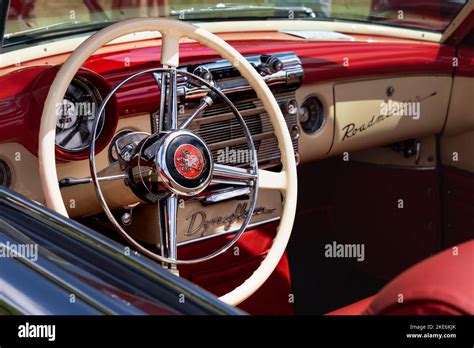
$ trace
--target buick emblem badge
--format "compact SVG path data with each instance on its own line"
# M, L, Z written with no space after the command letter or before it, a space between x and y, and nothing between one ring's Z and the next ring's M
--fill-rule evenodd
M205 165L206 165L204 157L201 151L196 147L190 144L181 144L176 150L174 156L174 164L178 173L187 179L195 179L199 177L202 173Z

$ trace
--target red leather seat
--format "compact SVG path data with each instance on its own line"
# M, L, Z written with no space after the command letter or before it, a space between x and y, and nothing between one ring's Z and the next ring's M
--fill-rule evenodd
M474 315L474 239L456 247L450 248L423 261L411 267L395 278L376 295L327 314L329 315L355 315L359 314L376 315Z

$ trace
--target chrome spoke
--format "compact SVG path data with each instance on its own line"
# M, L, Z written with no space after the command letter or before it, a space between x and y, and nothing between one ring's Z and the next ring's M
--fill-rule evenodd
M67 177L60 180L59 179L59 184L60 188L73 186L77 185L88 184L92 183L93 181L92 177L80 178L80 179L72 177ZM101 177L97 177L98 182L103 182L117 180L124 180L128 178L128 174L126 173L122 173L124 174L113 175Z
M174 67L169 74L168 88L167 95L167 121L166 130L176 130L178 125L178 116L177 93L177 71Z
M167 258L172 261L176 261L177 257L177 208L178 200L176 194L170 194L167 198L158 200L159 212L159 216L161 240L161 248L162 256ZM163 266L167 266L174 275L179 275L176 264L167 264Z
M258 175L250 170L242 168L219 164L214 164L213 173L213 178L211 182L213 184L222 184L242 186L253 186L254 182L258 177Z
M158 82L161 84L160 89L160 105L159 114L157 122L155 120L155 132L157 131L162 132L165 128L164 122L165 120L165 111L167 97L168 77L168 73L167 71L163 71L162 73L161 71L161 80ZM165 65L163 65L163 68L169 68Z
M161 72L160 74L156 73L154 75L156 81L160 88L160 106L157 117L155 116L153 122L153 127L155 132L160 132L174 130L178 129L178 123L177 78L178 71L174 68L166 68L167 70Z
M215 185L220 184L231 186L253 186L253 182L248 180L241 180L243 181L229 179L221 178L213 178L211 182L211 185Z

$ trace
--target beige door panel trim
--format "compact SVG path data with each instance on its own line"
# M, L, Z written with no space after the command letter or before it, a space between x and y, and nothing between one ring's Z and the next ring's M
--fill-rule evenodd
M447 121L441 139L441 161L443 165L456 168L470 172L474 172L474 77L454 77L451 100Z

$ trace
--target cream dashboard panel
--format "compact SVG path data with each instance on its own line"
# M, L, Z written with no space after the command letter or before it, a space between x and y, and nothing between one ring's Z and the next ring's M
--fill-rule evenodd
M417 138L442 132L448 109L452 78L448 76L413 76L384 79L378 79L335 84L334 89L335 104L334 111L334 140L328 155L334 155L392 143L410 138Z
M299 106L309 97L317 97L322 104L324 112L324 121L320 129L313 134L309 134L302 131L299 140L299 150L302 162L308 162L346 152L354 152L392 143L412 137L419 138L439 133L442 131L446 118L449 102L452 79L450 76L413 76L382 79L375 79L336 83L327 83L304 85L297 90L296 95ZM390 97L387 96L387 88L394 94Z
M7 164L11 171L11 179L10 188L14 191L19 193L32 200L40 203L44 203L44 196L41 187L41 181L39 175L38 159L19 143L4 143L0 145L0 160L3 160Z
M85 177L90 176L89 164L89 160L83 160L81 161L74 161L57 164L58 170L58 178L60 179L66 177ZM151 133L151 123L150 116L147 114L136 116L118 119L119 120L116 132L123 130L141 131ZM108 160L108 154L106 149L96 156L97 166L98 172L109 165Z
M63 188L61 191L69 216L73 217L89 215L101 211L102 209L100 204L96 197L95 191L92 184L80 185ZM137 198L133 195L132 191L123 185L121 181L113 181L101 184L106 200L111 208L116 208L122 206L124 202L136 202ZM67 177L82 178L90 176L89 161L86 160L63 163L57 163L58 179L60 180ZM124 130L141 131L151 133L151 122L149 114L119 119L117 132ZM108 147L96 156L96 166L99 173L109 166L108 155ZM119 170L116 172L109 172L109 174L119 174Z
M5 161L11 170L11 181L10 188L14 191L19 193L33 200L43 204L44 200L39 173L39 167L38 158L32 154L20 144L15 143L0 144L0 159ZM92 185L78 185L70 187L61 190L69 214L73 217L87 215L101 210L100 204L96 198ZM82 178L90 176L88 159L83 161L61 162L57 163L58 178L61 179L67 177ZM118 124L117 131L127 129L147 132L151 132L150 115L142 115L120 119ZM124 194L130 195L130 200L133 200L133 195L129 189L123 191L121 187L112 186L108 192L107 199L113 207L115 202L120 202L124 201ZM107 148L96 156L98 172L109 166Z

